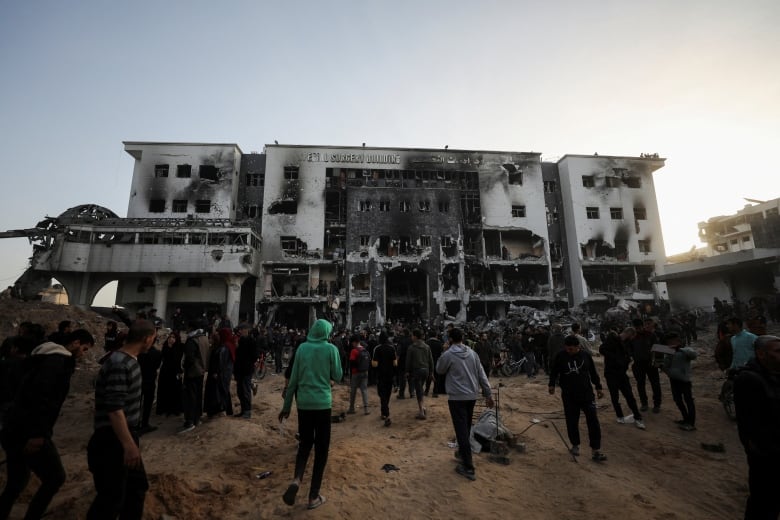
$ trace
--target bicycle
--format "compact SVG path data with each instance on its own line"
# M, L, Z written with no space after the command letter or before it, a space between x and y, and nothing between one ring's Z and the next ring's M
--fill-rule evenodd
M262 352L258 360L255 364L255 369L252 377L253 381L258 381L263 379L267 375L268 371L268 366L273 364L273 358L271 352Z
M734 379L736 375L736 370L730 369L726 371L726 380L723 384L718 398L722 404L727 415L732 421L736 421L736 414L734 400Z
M527 361L526 357L523 357L516 361L510 357L504 362L503 362L499 369L500 372L503 376L508 377L514 376L520 374L524 370L524 366Z

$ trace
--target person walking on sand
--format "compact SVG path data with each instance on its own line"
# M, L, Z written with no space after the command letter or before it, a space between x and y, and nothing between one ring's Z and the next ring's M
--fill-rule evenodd
M423 340L423 332L419 329L412 330L412 342L407 351L405 371L410 384L410 395L412 387L417 398L418 410L417 419L427 419L426 410L424 406L424 385L433 375L434 369L434 365L432 353L430 348Z
M749 495L744 516L745 520L758 519L776 519L780 517L780 496L777 492L780 482L780 473L776 470L780 464L780 336L762 335L755 340L755 359L749 362L737 375L734 385L734 395L739 437L747 457Z
M128 335L123 346L109 355L102 365L95 384L95 404L94 431L87 447L88 466L93 478L97 493L87 514L87 520L130 519L142 519L145 496L149 486L140 451L138 430L141 419L142 381L141 369L136 357L149 350L156 338L155 326L147 320L137 320L130 325Z
M95 342L91 334L83 329L78 329L65 336L62 345L49 341L36 345L27 359L28 370L23 376L14 401L8 412L0 437L0 441L6 453L7 473L6 485L0 498L0 517L4 520L8 517L15 501L27 485L32 471L40 479L40 486L30 501L25 515L25 519L42 518L51 500L65 481L66 475L57 449L52 440L54 427L69 390L76 363Z
M351 414L355 414L355 400L357 391L359 387L362 396L364 412L365 416L369 414L368 405L368 393L367 389L368 373L371 366L371 353L361 344L359 335L355 334L350 337L351 350L349 355L350 373L350 383L349 406L347 413Z
M630 362L627 343L635 337L637 331L632 327L627 327L619 334L614 330L610 330L599 348L599 352L604 358L604 375L610 395L613 407L619 424L635 424L637 428L644 430L645 426L642 415L637 405L627 373ZM632 414L625 417L619 400L622 393Z
M379 336L379 344L373 349L372 360L372 367L376 369L377 377L377 392L380 399L380 408L381 418L384 422L384 427L389 427L392 423L390 416L389 403L393 390L393 384L398 363L398 358L395 347L390 341L386 332L382 331Z
M580 437L578 424L581 411L585 414L590 446L592 450L592 460L596 462L602 462L606 460L606 456L601 452L601 430L597 415L596 402L593 391L593 385L596 389L596 396L602 399L603 393L601 383L591 356L584 351L578 338L572 334L564 339L564 351L559 352L551 365L548 389L550 395L554 395L556 383L560 385L568 436L572 446L570 450L572 455L579 456Z
M332 381L340 381L343 375L338 348L328 341L332 330L331 323L320 318L312 326L305 342L300 345L297 350L282 408L278 416L280 422L289 417L293 398L297 404L299 444L296 457L294 477L283 496L283 501L288 505L293 505L313 446L315 453L307 509L314 509L325 503L326 499L320 493L323 476L327 461L331 435Z
M474 407L480 391L485 398L487 407L492 408L494 404L489 381L480 362L478 355L471 349L463 344L463 332L457 328L453 328L449 333L449 346L440 357L436 364L436 372L444 375L448 398L448 405L458 445L458 458L460 462L456 467L456 472L472 481L476 480L471 448L469 440Z

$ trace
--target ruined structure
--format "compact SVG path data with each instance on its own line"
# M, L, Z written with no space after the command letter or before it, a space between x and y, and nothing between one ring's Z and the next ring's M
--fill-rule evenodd
M665 274L654 279L667 283L672 308L682 310L700 307L710 308L714 297L727 301L740 300L747 303L752 297L774 301L776 292L780 289L780 198L767 201L755 201L733 215L714 217L698 224L699 236L705 247L671 258L665 268Z
M542 161L539 153L434 149L267 145L263 153L243 154L235 144L125 142L125 150L136 159L126 219L108 212L81 218L65 215L53 220L37 245L31 271L56 277L67 288L72 303L89 304L99 289L110 280L119 280L118 303L133 308L154 306L163 317L179 306L191 314L213 308L232 317L305 326L315 317L326 317L343 325L380 324L390 318L433 318L444 313L461 320L505 316L513 304L542 308L600 302L610 305L615 299L655 300L666 290L650 283L650 276L660 274L664 253L652 174L665 163L658 156L625 157L566 155L555 163Z

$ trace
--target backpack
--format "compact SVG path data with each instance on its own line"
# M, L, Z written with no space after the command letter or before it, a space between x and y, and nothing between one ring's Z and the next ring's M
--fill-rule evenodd
M361 346L357 359L357 364L356 362L358 372L367 372L371 365L371 353L365 348Z

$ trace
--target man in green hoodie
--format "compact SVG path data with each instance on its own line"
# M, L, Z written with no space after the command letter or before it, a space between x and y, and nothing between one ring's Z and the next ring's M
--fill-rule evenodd
M312 326L305 342L297 348L285 397L283 407L278 416L280 422L289 417L293 398L297 401L299 444L296 459L294 478L283 496L284 503L293 505L312 447L315 451L308 505L308 509L314 509L325 503L325 497L319 494L328 455L331 431L331 416L332 400L331 381L340 381L343 375L338 348L328 341L332 330L332 324L320 318Z
M426 411L424 407L423 387L428 379L433 376L434 368L433 356L430 347L422 340L423 334L419 328L412 331L412 342L407 350L405 372L410 385L410 395L413 388L417 398L419 410L416 419L426 419Z

